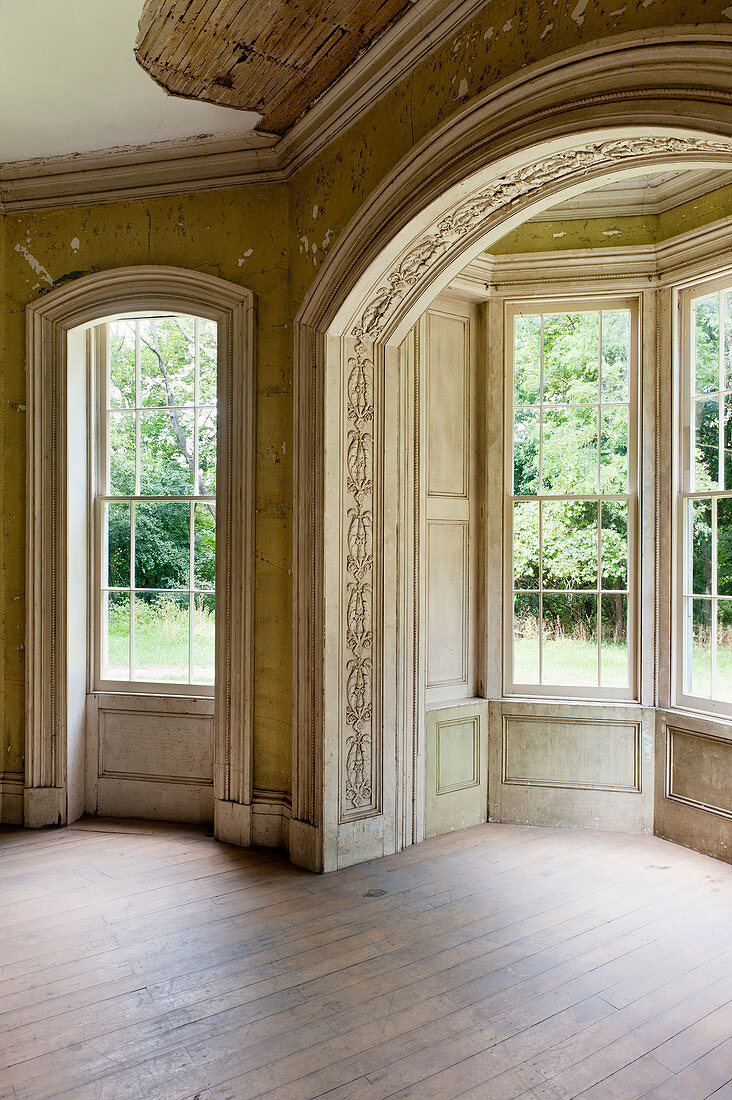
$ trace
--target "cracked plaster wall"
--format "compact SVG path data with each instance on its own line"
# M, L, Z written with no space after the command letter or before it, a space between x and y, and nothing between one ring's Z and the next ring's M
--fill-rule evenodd
M267 789L286 789L290 784L291 620L292 409L291 404L292 320L325 255L363 201L415 142L497 81L551 54L604 37L644 28L729 23L732 15L728 0L621 0L509 0L487 3L480 13L285 185L255 185L216 192L0 217L0 263L2 375L3 394L0 417L3 458L2 507L4 534L0 562L0 636L4 641L4 665L0 693L3 697L4 769L15 773L21 769L23 748L23 697L25 428L24 309L43 287L69 273L151 262L196 268L251 287L259 301L258 337L255 697L255 785Z

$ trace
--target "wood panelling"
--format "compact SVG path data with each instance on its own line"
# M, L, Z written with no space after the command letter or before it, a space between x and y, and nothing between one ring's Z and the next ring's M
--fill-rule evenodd
M425 558L422 612L425 624L426 704L475 697L477 680L475 646L477 607L477 450L471 443L471 427L475 414L475 377L478 311L474 305L447 298L439 298L421 319L418 332L417 370L422 394L424 444L420 482Z
M473 715L466 718L436 721L437 783L437 794L440 795L466 789L478 785L480 781L480 719L478 715Z
M651 832L653 827L653 796L655 715L654 710L619 704L516 701L490 703L490 785L489 810L491 819L498 821L629 832Z
M427 551L428 573L427 604L427 687L466 685L468 673L469 621L469 540L468 524L461 522L430 521L427 528Z
M301 0L221 0L216 4L201 4L200 0L145 0L134 53L141 67L171 94L263 114L260 130L283 134L373 41L410 8L410 0L316 0L306 3Z
M515 715L503 717L501 781L505 784L552 787L574 790L597 790L639 793L641 780L641 731L639 722L619 722L597 718L532 717Z
M732 820L732 741L676 728L667 727L667 749L666 794L667 798Z
M87 782L87 812L123 817L145 817L159 820L201 822L213 821L214 807L213 766L214 727L213 700L178 697L121 695L90 695L88 711Z
M469 491L470 438L469 425L469 361L469 319L431 310L427 315L429 353L427 359L427 492L429 496L447 496L467 498Z
M488 704L481 700L455 706L429 711L426 716L425 817L425 835L430 837L486 821L488 810Z
M213 780L213 719L190 714L170 713L147 709L123 710L110 710L99 708L99 778L140 779L165 779L174 782L190 782L211 784Z

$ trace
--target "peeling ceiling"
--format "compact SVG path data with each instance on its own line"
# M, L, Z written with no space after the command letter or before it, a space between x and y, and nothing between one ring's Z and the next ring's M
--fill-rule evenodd
M0 104L0 163L126 147L146 146L196 137L241 137L243 144L262 145L262 136L250 136L260 114L171 97L138 66L133 52L143 0L0 0Z
M262 113L261 130L283 134L310 105L391 25L410 8L413 0L219 0L215 3L198 0L145 0L135 52L140 65L171 94Z

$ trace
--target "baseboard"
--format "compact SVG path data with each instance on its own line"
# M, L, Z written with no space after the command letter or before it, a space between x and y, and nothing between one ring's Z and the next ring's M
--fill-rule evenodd
M252 844L267 847L278 847L287 849L289 845L289 830L291 810L291 801L289 793L284 791L255 789L252 804Z
M51 826L60 826L66 824L66 789L59 787L25 787L23 791L23 823L26 828L41 828Z
M322 849L319 830L314 826L308 823L294 819L289 822L289 856L291 863L317 873L321 873L323 869Z
M231 802L219 799L214 799L214 832L216 839L222 842L243 847L249 847L252 842L252 820L251 805Z
M22 773L5 772L0 774L0 823L8 825L22 825L24 817L24 777Z

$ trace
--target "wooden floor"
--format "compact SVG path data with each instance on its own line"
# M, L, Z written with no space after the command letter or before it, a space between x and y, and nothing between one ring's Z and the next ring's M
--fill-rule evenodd
M491 824L425 843L397 856L319 878L297 870L272 853L227 848L189 828L91 820L65 830L34 832L0 829L0 1099L70 1096L77 1100L274 1097L508 1097L685 1100L732 1097L732 867L655 839Z

